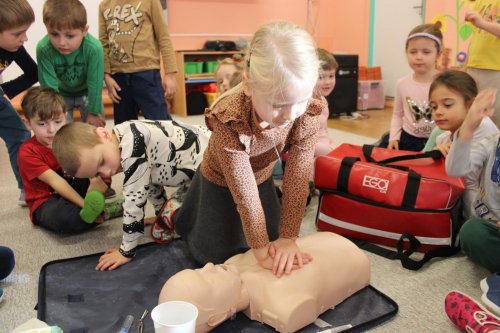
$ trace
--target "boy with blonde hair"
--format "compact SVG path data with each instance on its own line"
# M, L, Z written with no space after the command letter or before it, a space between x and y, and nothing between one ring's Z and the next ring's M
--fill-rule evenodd
M26 206L24 190L17 163L17 158L19 149L22 143L29 138L31 134L23 123L18 114L11 104L8 98L13 98L37 82L37 68L36 64L22 45L27 41L26 32L33 22L35 18L33 10L27 0L0 0L0 44L0 75L14 61L24 73L20 76L13 80L6 82L0 83L0 138L6 143L11 165L15 175L20 193L18 204Z
M56 158L65 171L77 177L110 177L122 171L125 175L123 185L124 204L123 235L121 246L117 249L106 250L99 260L96 270L112 270L129 262L135 256L139 238L144 234L144 208L148 200L154 207L157 216L163 209L167 201L164 186L176 187L190 181L202 160L204 150L207 145L210 132L206 127L192 125L171 121L134 120L119 124L110 131L102 127L95 128L87 124L71 123L60 129L54 139L53 147ZM168 242L174 237L171 232L164 233L165 229L156 224L151 229L152 238L158 242ZM169 205L178 205L177 200L168 200Z
M31 222L36 225L58 233L73 234L80 233L93 227L98 223L88 223L81 218L80 212L84 206L84 198L87 193L95 189L101 192L105 192L106 186L100 178L90 179L78 179L66 176L53 155L52 144L55 134L66 122L65 106L64 99L54 89L46 87L34 87L29 90L22 100L23 112L32 131L35 135L22 144L18 158L19 169L26 193L26 200L29 210ZM102 218L97 222L102 222Z
M87 16L85 6L78 0L46 0L43 9L43 21L46 27L48 34L37 43L37 58L39 69L38 75L41 85L53 88L61 94L65 101L68 120L72 121L74 108L79 108L82 121L98 126L105 126L105 121L102 112L102 93L104 74L104 60L103 49L100 41L88 33Z
M114 116L114 121L116 125L125 121L138 119L138 112L139 108L146 119L159 120L171 120L164 97L171 98L176 94L176 82L175 73L177 69L174 52L159 0L130 0L125 2L120 0L102 0L99 6L99 37L104 49L104 75L109 97L113 100ZM160 56L163 61L164 74L160 73Z

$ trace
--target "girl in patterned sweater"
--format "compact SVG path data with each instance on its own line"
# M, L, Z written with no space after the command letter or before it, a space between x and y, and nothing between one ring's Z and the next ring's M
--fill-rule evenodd
M319 64L314 43L311 37L305 30L294 24L283 22L276 22L262 26L255 34L246 57L242 83L219 98L205 113L206 122L212 133L201 165L194 177L182 206L173 217L174 230L185 239L195 259L202 264L209 262L222 263L230 257L250 248L261 266L271 270L278 277L301 267L311 259L310 255L301 251L296 243L309 189L308 182L312 171L314 151L323 103L312 97L319 70ZM272 170L280 155L288 151L287 165L283 183L283 199L281 208L273 185Z

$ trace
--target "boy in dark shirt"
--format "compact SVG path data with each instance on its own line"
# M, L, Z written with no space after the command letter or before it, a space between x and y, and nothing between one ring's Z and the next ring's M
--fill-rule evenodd
M17 156L21 144L31 136L30 131L26 128L18 114L7 98L11 99L37 82L37 68L36 64L22 45L27 39L26 32L35 19L33 10L27 0L0 0L0 40L0 74L14 61L24 73L20 76L13 80L0 84L0 138L5 141L9 155L11 165L21 192L19 197L18 204L25 206L24 189L19 173L17 163Z

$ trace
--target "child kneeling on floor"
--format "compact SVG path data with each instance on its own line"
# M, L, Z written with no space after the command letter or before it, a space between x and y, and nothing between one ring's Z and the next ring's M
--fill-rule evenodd
M88 230L105 220L103 215L92 221L86 221L79 215L84 205L84 198L89 191L96 190L104 192L108 186L100 178L84 179L69 177L65 174L53 154L52 145L55 134L66 122L65 102L62 96L57 93L54 89L45 87L35 87L30 89L24 97L21 105L28 124L35 135L22 144L18 157L18 164L22 181L25 189L26 201L29 211L31 220L34 224L58 233L75 234Z
M479 174L477 187L478 195L471 218L464 223L460 230L460 244L462 249L471 260L494 272L500 272L500 261L498 257L500 249L500 134L493 135L476 142L472 140L475 132L482 122L484 117L492 116L493 110L493 101L495 100L496 90L489 89L483 91L478 94L468 112L460 128L456 133L449 153L446 159L446 171L450 176L459 177L473 173Z
M148 199L154 207L157 216L167 200L164 186L176 187L190 181L202 160L204 150L207 145L210 134L208 128L173 121L133 120L119 124L110 131L102 127L94 127L88 124L78 123L71 123L61 128L54 139L54 154L65 171L77 177L110 177L122 171L124 172L123 189L124 201L123 238L119 249L109 249L102 255L96 268L98 270L112 270L129 262L135 256L139 238L144 234L144 209ZM161 232L152 227L152 236L157 241L167 241ZM170 232L167 237L174 237Z

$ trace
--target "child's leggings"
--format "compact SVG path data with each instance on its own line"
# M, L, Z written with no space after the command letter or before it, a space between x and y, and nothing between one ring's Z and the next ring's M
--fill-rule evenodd
M500 262L499 258L500 250L500 228L487 221L477 218L470 218L461 228L459 234L461 247L465 254L473 261L488 269L492 272L496 272L500 271Z

